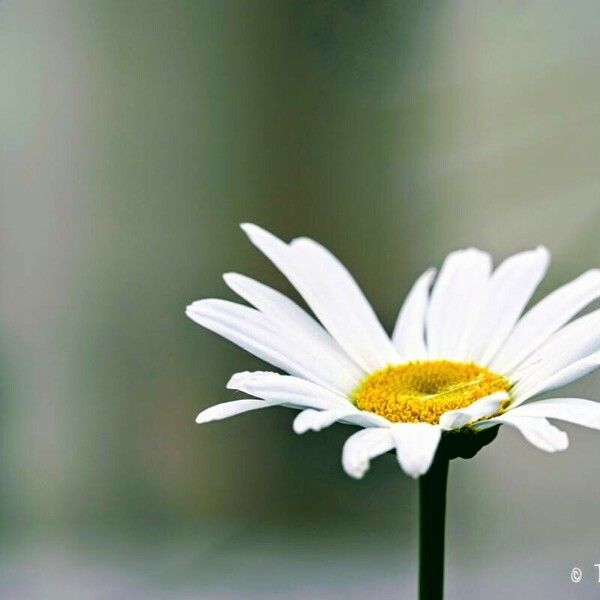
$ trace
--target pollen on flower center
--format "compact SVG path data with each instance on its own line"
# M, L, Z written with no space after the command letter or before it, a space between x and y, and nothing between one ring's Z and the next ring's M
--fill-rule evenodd
M375 413L395 422L418 422L437 423L442 414L448 411L467 407L477 400L496 392L509 390L511 384L506 378L474 363L465 363L443 360L419 361L386 367L367 376L352 394L352 399L359 409Z

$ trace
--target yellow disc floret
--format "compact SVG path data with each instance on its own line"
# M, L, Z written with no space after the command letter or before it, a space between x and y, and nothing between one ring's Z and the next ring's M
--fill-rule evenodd
M511 384L506 378L474 363L464 363L445 360L430 360L413 362L387 367L371 374L364 379L352 395L352 399L359 409L375 413L395 422L417 422L438 423L440 416L447 411L464 408L481 398L500 391L509 391Z

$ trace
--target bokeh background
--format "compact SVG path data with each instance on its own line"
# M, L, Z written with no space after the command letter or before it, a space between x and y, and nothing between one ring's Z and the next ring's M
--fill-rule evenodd
M326 244L350 267L388 328L415 276L454 248L477 244L498 258L543 242L555 260L538 296L600 262L600 5L595 1L462 2L326 0L0 1L0 466L0 595L6 599L382 599L416 597L416 484L399 471L392 455L377 460L365 480L357 482L342 474L340 450L351 429L340 424L318 435L294 436L289 410L274 409L199 428L193 419L203 407L235 397L223 387L231 372L264 367L262 363L184 318L189 301L210 296L233 298L219 274L239 270L291 293L285 281L245 239L237 224L252 220L286 238L310 234ZM449 489L447 598L598 598L600 551L600 434L570 426L571 450L553 457L538 451L506 430L474 460L453 462ZM570 387L567 393L600 399L598 374ZM580 585L569 581L574 565L585 573Z

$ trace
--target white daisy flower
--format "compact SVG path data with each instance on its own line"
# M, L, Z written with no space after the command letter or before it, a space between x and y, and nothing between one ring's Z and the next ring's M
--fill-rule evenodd
M374 458L393 449L404 472L416 478L428 472L441 439L457 431L475 433L504 424L514 428L536 447L552 453L568 448L567 435L549 422L549 417L600 430L600 403L578 398L554 398L523 404L535 396L565 385L589 373L600 364L600 309L571 320L600 295L600 270L593 269L558 289L521 315L549 266L549 251L542 247L513 255L493 270L490 254L471 248L450 253L436 278L434 269L427 270L416 281L400 311L393 333L390 338L352 276L328 250L311 239L299 238L288 244L255 225L241 225L252 242L267 256L299 292L318 320L279 292L241 274L225 274L225 283L253 307L218 299L199 300L187 307L187 316L287 373L267 372L244 372L233 375L226 387L254 396L212 406L199 414L196 422L205 423L261 408L283 405L300 410L293 423L295 432L318 431L338 421L361 427L344 444L342 459L344 469L351 477L362 478Z

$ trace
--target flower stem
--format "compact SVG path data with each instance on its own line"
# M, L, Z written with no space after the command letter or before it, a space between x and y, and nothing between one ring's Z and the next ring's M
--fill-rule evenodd
M442 600L444 583L444 546L447 479L449 463L449 459L439 452L434 461L429 471L419 479L419 600Z

